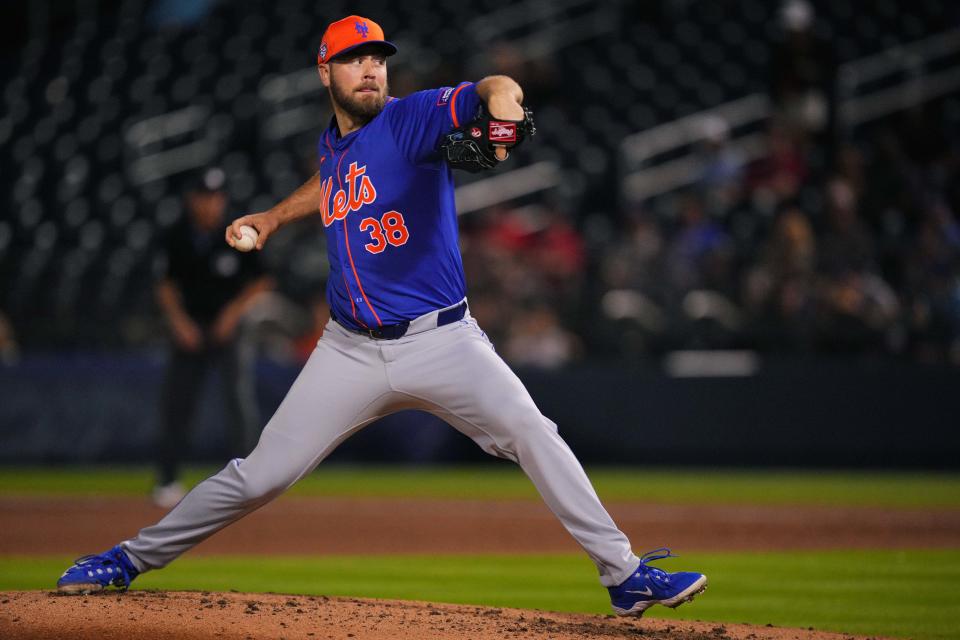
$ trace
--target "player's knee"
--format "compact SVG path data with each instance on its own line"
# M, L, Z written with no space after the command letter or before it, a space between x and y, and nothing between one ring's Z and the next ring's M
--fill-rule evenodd
M509 436L506 447L516 456L522 456L526 451L542 446L545 438L553 438L557 432L557 425L537 411L537 410L524 413L522 417L516 420L509 431Z
M286 484L278 482L271 478L253 478L246 481L243 486L242 496L243 502L261 502L269 500L281 494L286 488Z
M537 410L535 409L525 413L521 421L519 432L523 437L535 439L541 437L545 433L557 433L558 429L556 424Z
M273 498L284 492L289 486L292 481L287 472L277 469L251 468L247 465L238 467L240 499L244 502L262 502Z
M541 428L548 430L554 434L558 434L559 432L557 424L545 416L544 417L541 413L540 418Z

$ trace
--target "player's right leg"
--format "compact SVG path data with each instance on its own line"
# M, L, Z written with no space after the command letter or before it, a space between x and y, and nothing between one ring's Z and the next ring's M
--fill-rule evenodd
M98 591L112 584L123 588L139 573L164 566L217 531L255 510L277 496L310 471L341 442L354 432L388 412L392 393L375 343L331 324L275 414L264 429L258 444L246 459L234 459L220 472L199 484L158 523L143 529L133 538L102 554L82 558L61 577L58 586L62 592L77 593Z

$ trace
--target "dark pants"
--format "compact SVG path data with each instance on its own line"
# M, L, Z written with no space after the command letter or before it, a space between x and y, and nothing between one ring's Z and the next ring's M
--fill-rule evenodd
M212 368L219 368L222 385L221 392L224 399L230 457L243 457L253 449L259 436L260 427L253 381L253 354L242 354L240 343L234 342L227 345L190 352L173 348L163 384L161 401L162 429L158 450L159 484L167 484L177 479L180 465L189 444L190 427L195 416L198 402L203 394L205 378Z

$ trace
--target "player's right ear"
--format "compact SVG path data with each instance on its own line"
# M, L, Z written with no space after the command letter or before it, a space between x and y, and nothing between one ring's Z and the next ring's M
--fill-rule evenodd
M318 72L322 83L325 87L329 87L329 72L330 74L329 64L322 63L318 65Z

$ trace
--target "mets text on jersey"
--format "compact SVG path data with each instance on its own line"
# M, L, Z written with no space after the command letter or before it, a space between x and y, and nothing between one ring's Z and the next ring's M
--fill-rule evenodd
M333 203L331 207L330 200L333 183L333 176L328 177L321 185L321 196L320 212L324 226L328 227L335 222L346 218L348 213L358 211L362 206L374 203L377 198L377 192L370 177L366 175L366 165L359 166L352 161L345 176L347 192L342 187L333 194ZM372 242L364 244L364 248L370 253L379 254L389 246L399 247L405 245L410 236L402 214L394 209L383 214L380 219L367 217L360 221L359 230L369 233Z
M377 197L377 192L369 176L366 175L366 165L358 166L356 162L352 162L345 177L348 188L348 193L342 187L334 194L332 208L330 204L330 196L333 184L333 176L326 179L321 186L320 209L323 223L326 228L336 221L344 219L348 213L359 210L361 206L374 203Z

